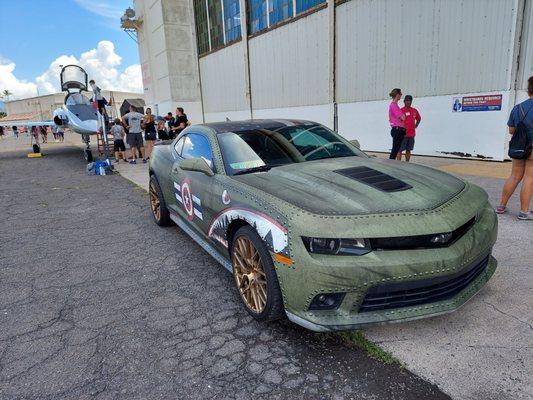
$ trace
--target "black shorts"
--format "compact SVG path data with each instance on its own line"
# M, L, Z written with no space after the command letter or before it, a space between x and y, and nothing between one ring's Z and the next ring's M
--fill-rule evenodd
M105 107L105 102L102 98L102 100L97 100L98 108L101 109Z
M144 147L142 133L132 133L130 132L127 136L126 140L129 146L132 147L140 148Z
M146 132L144 138L146 140L155 141L157 138L157 136L155 132Z
M126 150L124 142L122 139L116 139L113 144L114 148L114 152L124 151Z

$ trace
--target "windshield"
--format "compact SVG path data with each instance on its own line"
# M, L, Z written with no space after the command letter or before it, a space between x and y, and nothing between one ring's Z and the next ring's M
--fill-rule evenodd
M79 105L83 104L90 105L90 101L88 97L80 93L71 93L67 95L66 100L66 105L70 106L71 105Z
M298 163L328 158L359 156L364 154L333 132L320 125L296 125L273 130L260 129L235 132L228 132L217 135L227 174L232 175L250 169L255 172L260 166L273 167L293 163Z

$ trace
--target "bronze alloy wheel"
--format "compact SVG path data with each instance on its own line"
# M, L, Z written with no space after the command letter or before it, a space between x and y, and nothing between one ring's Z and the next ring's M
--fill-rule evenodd
M260 254L250 239L245 236L239 236L235 241L232 254L233 267L235 280L241 296L244 302L249 309L255 313L259 314L264 311L267 301L267 283L266 276Z
M151 207L153 214L156 220L159 221L161 217L161 206L159 198L157 189L154 183L152 181L150 184L150 191L149 191Z

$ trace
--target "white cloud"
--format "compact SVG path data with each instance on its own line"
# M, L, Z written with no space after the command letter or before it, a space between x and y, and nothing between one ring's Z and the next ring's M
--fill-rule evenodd
M141 68L140 64L135 64L126 68L124 72L120 74L118 81L118 86L124 91L137 92L142 93L143 91L142 77Z
M0 95L5 89L12 93L9 99L24 97L29 97L37 95L37 86L35 83L24 80L19 80L13 73L16 67L15 63L9 60L0 57Z
M75 0L75 2L81 7L95 14L118 21L123 14L124 13L124 9L109 1L97 0Z
M0 57L0 91L7 89L15 94L11 98L21 98L37 95L37 88L40 94L61 92L59 77L61 66L72 64L78 65L85 69L90 79L94 79L100 88L107 90L138 92L143 92L141 69L139 64L131 65L121 70L121 58L115 51L114 43L107 41L100 41L96 48L83 52L79 58L72 55L61 55L53 61L45 72L35 78L35 83L17 79L14 73L15 69L15 63Z

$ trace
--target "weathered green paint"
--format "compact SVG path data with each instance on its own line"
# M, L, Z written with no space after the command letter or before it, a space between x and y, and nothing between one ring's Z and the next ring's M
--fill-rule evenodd
M180 171L179 177L187 176L195 195L201 198L204 220L186 221L182 206L175 200L173 182L178 178L172 172L178 158L173 152L173 144L156 146L150 162L150 171L156 175L163 189L166 202L173 211L178 214L219 253L230 259L227 249L207 234L210 223L218 213L230 207L240 207L260 211L287 228L292 265L274 262L284 298L285 309L292 320L314 330L350 329L370 324L409 320L453 311L470 299L491 278L497 264L492 255L487 269L464 290L451 300L411 307L375 312L358 313L358 307L369 287L385 283L418 280L455 274L490 253L497 236L497 219L482 189L441 171L419 165L366 157L355 157L319 160L276 167L267 172L232 177L226 175L216 139L216 133L207 126L191 126L181 134L191 132L204 134L211 143L215 157L216 174L212 177L197 171ZM374 251L362 256L327 256L310 254L303 245L302 236L353 238L397 237L430 234L452 231L476 216L476 222L464 236L448 247L430 249ZM387 193L333 172L334 170L356 166L367 166L398 178L412 186L410 190ZM347 292L339 309L331 311L308 311L308 307L315 294L329 292ZM223 204L222 195L224 189L229 193L231 204Z

